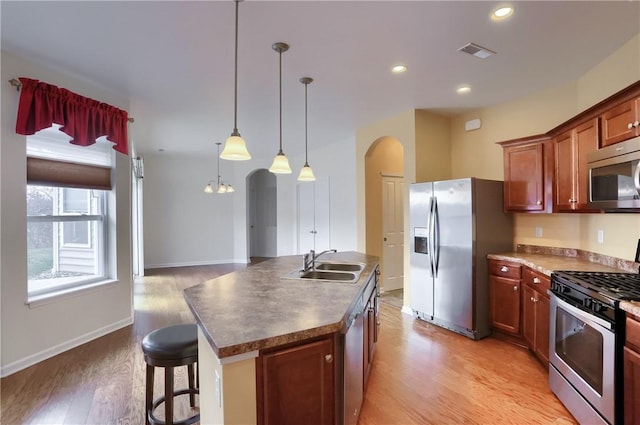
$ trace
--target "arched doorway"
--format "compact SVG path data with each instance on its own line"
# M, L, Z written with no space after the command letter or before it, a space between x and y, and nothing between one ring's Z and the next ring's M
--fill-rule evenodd
M382 287L384 291L402 291L404 284L404 192L404 150L402 145L396 138L386 136L378 139L372 143L365 156L365 205L366 227L366 252L381 257L381 265Z
M277 257L277 187L276 176L265 169L258 169L251 173L247 178L247 215L248 255L251 262L258 261L263 258Z

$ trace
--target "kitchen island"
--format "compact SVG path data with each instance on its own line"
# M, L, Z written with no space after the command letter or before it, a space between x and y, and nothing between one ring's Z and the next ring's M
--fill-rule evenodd
M378 258L356 252L342 252L323 255L318 261L360 263L365 266L354 283L292 278L292 272L302 269L302 256L278 257L188 288L183 293L198 325L201 424L234 424L275 423L285 415L320 414L322 423L340 424L344 422L344 410L354 402L345 399L345 364L349 366L347 328L359 318L361 340L360 353L370 361L377 335L377 280ZM300 394L310 391L304 398L316 397L320 406L296 403L296 391ZM306 378L300 382L291 382L298 376ZM360 400L354 413L357 419ZM288 398L294 405L285 403Z

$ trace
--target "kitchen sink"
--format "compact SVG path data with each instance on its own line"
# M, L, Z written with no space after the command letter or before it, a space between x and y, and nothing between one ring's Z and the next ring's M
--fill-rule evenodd
M356 274L350 272L336 271L331 271L311 270L309 271L300 273L300 278L305 279L323 280L340 281L356 281Z
M351 263L329 262L324 262L316 264L316 270L342 271L345 272L360 272L364 269L364 264L358 263Z

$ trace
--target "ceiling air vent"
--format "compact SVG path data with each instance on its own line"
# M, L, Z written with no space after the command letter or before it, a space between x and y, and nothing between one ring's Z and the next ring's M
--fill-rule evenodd
M464 52L479 58L484 59L497 53L493 51L483 47L474 43L469 43L464 46L458 49L458 51Z

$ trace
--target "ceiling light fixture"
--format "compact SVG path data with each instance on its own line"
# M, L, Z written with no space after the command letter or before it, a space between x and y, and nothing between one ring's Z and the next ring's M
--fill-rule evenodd
M272 45L272 49L279 53L279 96L280 110L279 127L280 133L279 150L273 161L269 171L276 174L291 174L292 172L289 162L282 149L282 53L287 51L290 47L285 43L279 42Z
M492 19L495 20L502 20L507 18L513 15L514 11L514 8L510 6L501 6L493 11L492 15Z
M308 85L314 80L309 77L302 77L299 81L305 85L305 163L298 177L298 181L315 181L316 179L312 169L308 163L308 136L307 127L308 129L307 120L307 91Z
M457 93L460 94L465 94L470 92L471 91L471 87L468 85L460 85L456 90Z
M246 147L246 143L238 131L237 126L237 92L238 44L238 7L240 0L235 0L235 54L234 77L234 127L230 137L226 140L224 150L219 156L220 158L228 160L249 160L251 157Z
M231 184L226 184L221 180L220 171L220 148L221 142L216 142L218 154L217 157L217 184L215 192L220 194L229 193L233 193L235 190ZM213 181L209 181L205 187L204 190L205 193L214 193Z
M405 65L400 64L393 66L391 69L392 72L396 74L404 73L407 69L407 68Z

